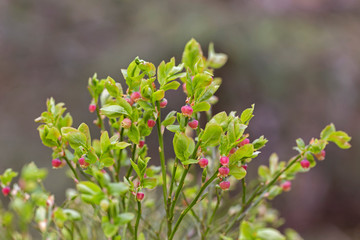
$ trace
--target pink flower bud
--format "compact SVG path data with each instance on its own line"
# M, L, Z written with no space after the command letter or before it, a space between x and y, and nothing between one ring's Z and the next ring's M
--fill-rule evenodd
M127 97L124 99L132 106L134 102L133 101L133 100Z
M165 108L166 107L168 102L166 98L163 98L160 102L160 106L161 108Z
M221 165L225 166L228 165L229 161L229 158L225 156L224 156L220 158L220 161Z
M204 158L200 159L198 163L200 164L198 165L202 168L205 168L208 164L208 159Z
M138 146L140 147L138 148L142 148L145 144L145 141L144 140L140 140Z
M230 150L230 154L234 154L235 153L237 149L235 148L233 148Z
M52 162L52 167L54 168L58 168L62 165L62 161L59 159L53 159Z
M153 128L156 124L156 123L153 119L149 119L147 123L148 125L148 127Z
M96 109L96 105L94 104L90 104L89 107L89 112L93 113Z
M2 192L4 196L10 195L9 194L11 190L10 187L6 186L7 187L2 188Z
M86 159L82 157L80 158L79 158L78 162L81 167L84 168L88 167L89 165L89 163L84 160Z
M196 129L198 126L198 121L196 120L194 120L188 123L188 124L192 129Z
M220 167L218 171L219 171L219 175L223 177L224 177L228 176L229 172L229 168L227 167Z
M222 183L221 181L219 185L222 190L228 190L230 186L230 182L228 181L222 181Z
M282 190L286 192L290 191L291 189L291 182L289 181L285 181L285 182L281 184Z
M136 194L136 198L138 201L142 201L144 197L144 193L143 192L139 192Z
M130 99L134 102L135 102L139 99L141 98L141 94L138 92L133 92L130 97L132 98Z
M240 167L245 168L243 169L247 170L248 165L246 164L245 164Z
M193 110L191 106L187 105L186 105L182 107L181 110L183 115L188 117L192 117L191 116L193 112Z
M123 119L123 121L121 122L121 126L126 129L129 129L131 127L132 121L128 118L127 118Z
M243 146L250 143L250 140L247 138L245 139L239 143L239 146Z
M321 161L325 159L326 154L325 150L322 150L320 153L316 154L315 155L318 160Z
M302 167L302 168L307 169L310 167L310 162L306 159L305 159L300 162L300 163Z

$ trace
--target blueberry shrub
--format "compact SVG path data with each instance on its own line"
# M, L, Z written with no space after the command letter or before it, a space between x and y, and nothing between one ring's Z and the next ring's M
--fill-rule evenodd
M283 192L289 191L296 174L307 172L325 158L325 147L331 142L344 149L350 148L350 137L345 132L336 130L333 124L326 126L317 138L312 138L307 145L302 139L297 139L295 149L298 153L287 161L279 161L276 154L271 154L268 166L262 165L258 168L258 178L252 180L247 174L247 168L251 168L253 160L258 156L268 140L262 136L253 139L246 131L254 113L254 104L239 114L222 112L213 114L212 107L217 101L215 94L221 83L221 79L214 76L214 70L223 66L227 60L227 55L215 52L211 43L206 59L199 44L193 39L186 44L180 65L173 58L168 62L162 61L157 68L151 63L136 57L122 73L126 84L121 84L110 77L99 79L96 74L88 80L88 89L91 96L89 111L96 116L94 123L100 130L100 139L92 138L87 124L83 123L77 127L73 126L72 118L62 103L56 103L52 97L46 101L47 110L35 121L40 124L38 130L42 143L53 151L50 163L54 170L65 167L69 177L74 180L74 189L66 190L66 200L60 205L55 204L55 197L44 188L43 182L49 170L39 168L33 163L24 166L20 174L8 169L0 176L2 193L9 200L9 204L0 204L0 239L33 239L41 235L43 239L169 239L187 239L294 240L302 238L291 228L281 232L277 229L283 222L277 211L270 206L269 201ZM170 111L166 109L167 115L162 113L171 99L167 96L179 88L185 95L183 107ZM157 134L159 159L149 159L147 139L150 134ZM174 155L165 157L164 131L170 132Z

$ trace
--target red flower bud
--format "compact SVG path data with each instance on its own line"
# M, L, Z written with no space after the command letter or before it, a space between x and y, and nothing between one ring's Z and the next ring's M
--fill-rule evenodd
M143 192L139 192L136 194L136 198L138 201L142 201L144 197L144 193Z
M135 102L139 99L141 98L141 94L138 92L133 92L130 97L132 98L130 99L134 102Z
M191 106L187 105L186 105L182 107L181 110L183 115L188 117L192 117L191 116L193 112L193 110Z
M196 120L194 120L188 123L188 124L192 129L196 129L198 126L198 121Z
M281 184L282 190L286 192L290 191L291 189L291 182L289 181L285 181L285 182Z
M89 163L84 160L86 159L82 157L80 158L79 158L78 162L81 167L84 168L88 167L89 165Z
M58 168L62 165L62 161L59 159L53 159L52 162L52 167L54 168Z
M305 159L300 162L300 163L302 167L302 168L307 169L310 167L310 162L306 159Z
M168 102L166 98L163 98L160 102L160 106L161 108L165 108L166 107Z
M204 158L200 159L198 163L200 164L198 165L202 168L205 168L208 164L208 159Z
M219 171L219 175L223 177L224 177L228 176L229 172L229 168L227 167L220 167L218 171Z
M10 192L11 191L10 187L6 186L7 187L2 188L2 192L4 196L7 196Z
M156 123L153 119L149 119L147 123L148 127L153 128L156 124Z
M228 181L222 181L222 183L221 181L219 185L222 190L226 190L229 189L230 185L230 182Z
M245 139L239 143L239 146L243 146L250 143L250 140L247 138Z
M94 104L90 104L89 107L89 112L93 113L96 109L96 105Z
M140 140L138 146L140 147L138 148L142 148L145 144L145 141L144 140Z
M229 162L229 158L225 156L224 156L220 158L220 161L221 165L226 166Z

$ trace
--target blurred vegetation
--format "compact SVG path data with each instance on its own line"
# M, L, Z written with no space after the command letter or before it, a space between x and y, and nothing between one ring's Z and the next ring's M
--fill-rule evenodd
M224 82L218 93L219 101L214 110L242 110L254 103L256 107L255 117L250 133L254 138L263 133L270 140L259 162L264 162L272 152L277 151L280 157L286 159L292 154L290 149L297 137L308 139L329 122L334 122L338 128L347 131L353 138L351 150L344 152L328 150L326 164L297 179L291 192L281 197L275 204L287 221L286 225L298 230L306 239L328 240L337 239L360 239L360 180L358 173L360 166L359 120L360 116L360 4L354 0L287 0L240 1L232 0L172 1L106 1L2 0L0 4L0 130L1 173L8 166L18 171L22 165L33 161L43 167L51 167L50 151L42 146L33 120L44 109L44 100L50 96L66 103L75 120L89 122L93 120L87 110L90 98L86 90L87 79L96 71L101 78L109 75L118 80L122 79L120 69L137 56L158 64L160 60L182 52L183 45L193 36L204 46L213 41L218 52L224 52L230 56L226 66L217 73ZM46 184L51 191L61 195L72 183L62 178L63 172L50 170L49 179ZM168 104L169 108L180 108L184 95L180 95Z

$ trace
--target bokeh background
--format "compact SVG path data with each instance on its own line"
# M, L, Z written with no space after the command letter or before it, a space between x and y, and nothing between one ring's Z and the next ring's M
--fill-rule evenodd
M52 95L56 100L65 102L74 119L75 127L84 121L90 124L94 118L87 110L91 98L86 89L88 77L97 72L100 77L111 76L118 81L123 82L120 70L137 56L157 64L162 60L175 56L179 62L185 44L192 36L202 44L205 53L209 42L215 42L215 50L229 55L228 63L215 74L223 78L223 84L217 94L219 101L213 111L241 111L256 102L255 118L251 121L250 134L254 138L264 134L270 140L257 162L265 164L271 152L277 152L283 161L294 155L293 147L297 136L309 141L312 136L317 137L322 128L332 121L338 129L345 130L353 137L351 150L339 150L334 144L328 147L326 160L306 174L300 175L293 184L293 190L275 199L274 204L287 220L285 226L297 229L306 240L337 240L360 239L360 128L360 3L355 0L255 0L251 1L237 0L160 1L154 0L133 1L109 0L61 0L0 0L0 173L9 167L19 170L23 164L33 161L39 166L51 168L50 150L41 145L34 120L45 108L45 100ZM63 172L51 170L46 184L49 190L56 193L60 202L66 188L73 186L71 181L64 178ZM174 94L167 108L179 109L184 101L184 94ZM157 155L152 153L155 162Z

